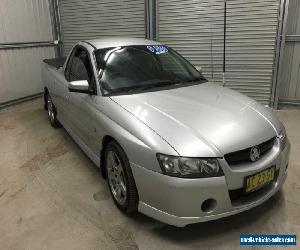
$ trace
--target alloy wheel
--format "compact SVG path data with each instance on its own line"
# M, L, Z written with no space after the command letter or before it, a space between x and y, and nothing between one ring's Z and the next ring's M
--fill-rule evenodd
M48 96L47 102L48 116L51 122L53 123L55 118L55 116L53 104L51 98Z
M120 205L124 205L126 201L127 197L127 191L125 178L122 165L120 159L116 153L112 151L108 151L107 156L107 162L106 160L107 168L108 180L111 191L115 199Z

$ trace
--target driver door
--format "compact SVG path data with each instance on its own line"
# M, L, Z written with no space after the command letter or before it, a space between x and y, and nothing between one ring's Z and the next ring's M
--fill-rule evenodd
M96 118L93 114L95 111L94 107L95 98L97 98L96 91L96 83L90 58L88 51L82 46L77 46L75 49L69 74L69 81L75 81L84 80L88 81L91 94L83 93L72 92L68 91L67 98L67 109L69 120L73 133L87 146L91 149L93 149L95 138Z

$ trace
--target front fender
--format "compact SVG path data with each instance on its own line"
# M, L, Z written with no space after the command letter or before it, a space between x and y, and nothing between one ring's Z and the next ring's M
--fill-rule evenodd
M151 170L158 172L162 172L156 157L156 153L162 153L170 155L178 155L174 148L154 131L116 103L109 98L103 97L99 97L96 102L97 112L97 118L99 126L100 136L101 139L99 147L102 151L102 139L107 135L113 137L121 146L125 152L130 162Z

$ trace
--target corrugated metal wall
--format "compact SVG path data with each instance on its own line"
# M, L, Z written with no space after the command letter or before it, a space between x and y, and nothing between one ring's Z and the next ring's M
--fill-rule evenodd
M64 47L64 54L67 54L75 43L81 40L100 38L106 36L127 36L144 38L146 33L145 26L145 0L101 0L103 1L95 0L61 0L59 7Z
M282 68L280 72L280 83L279 102L289 102L300 103L300 0L289 0L289 6L287 24L287 29L286 33L287 35L286 40L283 57Z
M277 30L279 7L280 0L253 0L249 1L243 0L227 0L227 25L226 60L226 85L250 96L264 104L269 104L271 94L272 78L275 45ZM184 1L176 0L158 0L158 31L159 41L163 42L175 48L193 63L197 65L203 66L204 74L211 79L213 74L215 81L221 82L222 63L223 57L222 53L223 45L223 20L224 0L188 0Z
M25 48L13 49L9 48L0 50L0 104L6 102L38 93L42 91L41 74L40 66L43 58L54 57L54 51L53 47L44 47L38 48ZM50 15L49 10L48 0L24 0L22 1L0 0L0 44L6 43L19 42L48 41L53 40Z
M190 0L183 1L177 0L170 1L166 0L158 0L158 40L174 48L193 63L196 66L201 66L205 76L211 79L213 74L215 80L220 80L221 78L223 54L223 24L224 0L198 0L200 1Z

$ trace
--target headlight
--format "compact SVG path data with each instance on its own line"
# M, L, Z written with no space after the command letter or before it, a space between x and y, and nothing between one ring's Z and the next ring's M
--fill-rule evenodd
M223 176L224 174L216 158L191 158L172 156L165 155L161 154L157 154L158 161L164 174L172 176L180 177L185 178L203 178Z
M287 143L287 137L285 128L283 126L283 128L280 133L279 136L280 144L282 149L285 148L285 147Z

